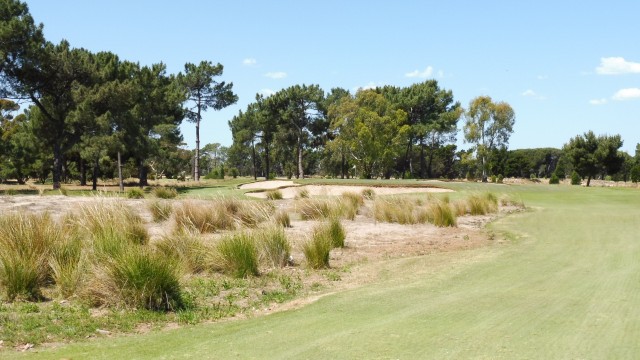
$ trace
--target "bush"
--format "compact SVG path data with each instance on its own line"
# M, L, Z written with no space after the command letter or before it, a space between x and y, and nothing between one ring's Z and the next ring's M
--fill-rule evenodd
M138 188L132 188L128 190L126 194L126 197L130 199L140 199L144 198L144 193L142 189Z
M556 185L558 185L560 182L560 180L556 173L554 172L551 176L549 180L549 184Z
M269 265L275 267L283 267L288 264L291 250L291 246L284 232L283 228L279 227L272 227L261 232L258 236L261 252L261 258Z
M239 173L238 169L234 167L230 169L230 174L232 177L232 178L236 179L238 177Z
M581 185L582 179L582 177L575 171L573 171L571 177L571 185Z
M491 183L497 183L497 176L493 175L491 175L490 179Z
M278 189L274 189L266 192L266 198L270 200L281 200L283 199L283 195L281 191Z
M171 199L176 198L178 194L176 189L174 188L162 187L157 187L153 189L153 193L155 197L163 199Z
M258 275L258 254L255 241L251 235L246 233L242 233L229 236L222 239L218 245L217 250L220 260L220 265L225 272L231 274L236 277L241 278Z
M497 183L502 184L504 182L504 178L502 174L499 174L497 178Z
M148 208L152 215L154 222L161 222L167 220L171 215L173 211L173 207L170 202L158 200L154 200L148 204Z
M41 296L41 289L51 277L49 262L50 249L63 238L62 227L51 219L50 215L22 214L16 214L4 215L0 217L0 284L7 300L13 301L17 298L23 298L29 300L39 300Z

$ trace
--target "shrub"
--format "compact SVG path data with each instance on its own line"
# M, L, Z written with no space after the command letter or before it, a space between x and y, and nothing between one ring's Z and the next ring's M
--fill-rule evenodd
M571 185L581 185L582 179L580 175L575 171L573 171L571 177Z
M235 180L238 177L239 173L238 169L234 167L230 169L230 174Z
M308 266L314 269L329 268L329 257L332 246L331 241L328 240L327 237L320 233L314 232L313 237L302 244L302 251L305 257Z
M170 202L158 200L155 200L148 203L148 208L152 215L154 222L161 222L167 220L171 215L173 211L173 207Z
M556 173L554 172L551 176L549 180L549 184L556 185L560 183L560 180Z
M142 189L138 188L132 188L128 190L126 194L126 197L130 199L140 199L144 198L144 193Z
M456 216L452 208L449 204L442 202L435 202L429 205L429 222L439 227L453 227L457 226Z
M155 197L163 199L171 199L176 198L178 194L176 189L174 188L162 187L157 187L153 189L153 193Z
M258 236L261 252L261 258L269 265L275 267L285 267L289 261L289 258L291 250L291 246L282 228L280 227L271 227L261 232Z
M274 189L266 192L266 198L270 200L281 200L283 199L283 195L281 191L278 189Z
M156 250L168 258L176 259L184 272L193 274L203 272L209 267L208 262L209 250L196 235L190 233L183 232L164 237L154 245Z
M37 300L41 298L41 287L52 277L48 261L51 247L62 239L63 234L61 226L53 221L49 215L25 214L20 213L0 216L0 284L7 299L11 301L17 298L24 298L30 300Z
M490 179L491 183L497 183L497 176L493 175L491 175Z
M504 182L504 178L502 174L499 174L497 178L497 183L502 184Z
M220 265L225 272L231 274L236 277L241 278L258 275L258 255L255 241L251 235L246 233L241 233L225 237L218 243L217 250L220 261Z
M363 198L369 200L373 200L375 197L375 192L373 189L369 188L366 188L362 190L362 194Z

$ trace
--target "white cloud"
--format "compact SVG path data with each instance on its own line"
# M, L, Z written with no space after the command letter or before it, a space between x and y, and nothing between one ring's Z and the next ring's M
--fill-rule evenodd
M625 88L627 89L622 89L616 92L612 97L613 100L621 101L626 100L636 99L640 99L640 88Z
M265 88L266 89L261 89L258 93L264 96L265 98L274 95L276 93L275 91L271 89Z
M627 61L622 57L609 57L607 58L601 58L601 62L600 66L596 68L596 73L602 75L613 75L633 73L640 73L640 63Z
M545 100L546 98L545 96L541 95L540 95L533 90L532 89L528 89L521 93L522 96L534 98L538 100Z
M607 99L603 98L599 99L593 99L588 102L592 105L603 105L607 103Z
M414 78L427 78L432 76L433 72L433 68L432 66L428 66L424 71L416 70L413 71L405 74L405 77Z
M253 58L247 58L243 60L243 65L248 66L255 66L257 64L257 60Z
M282 79L288 76L286 72L269 72L264 75L265 76L274 79Z

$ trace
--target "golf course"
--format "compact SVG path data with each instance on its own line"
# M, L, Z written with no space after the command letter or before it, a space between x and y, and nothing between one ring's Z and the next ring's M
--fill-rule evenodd
M140 334L96 339L84 342L40 348L26 353L4 352L5 358L66 359L162 359L191 358L232 359L441 359L445 358L518 359L603 359L632 358L640 352L640 272L638 231L640 226L640 191L631 188L530 185L499 186L488 184L452 183L446 185L459 192L492 190L509 193L525 202L527 211L506 215L486 226L497 240L487 246L459 251L441 252L417 257L395 258L376 263L376 280L365 285L311 299L305 305L267 315Z

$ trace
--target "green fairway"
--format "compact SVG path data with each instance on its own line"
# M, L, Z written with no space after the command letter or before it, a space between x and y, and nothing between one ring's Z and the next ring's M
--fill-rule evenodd
M96 359L134 358L293 359L422 359L426 358L583 359L636 358L640 352L640 191L633 189L535 186L511 187L464 185L464 190L485 190L510 192L522 199L532 210L503 218L490 226L494 231L505 235L507 241L475 250L437 254L416 258L390 260L379 265L379 280L367 286L326 296L303 308L250 319L196 326L147 334L97 340L48 350L42 349L25 354L3 353L9 357Z

